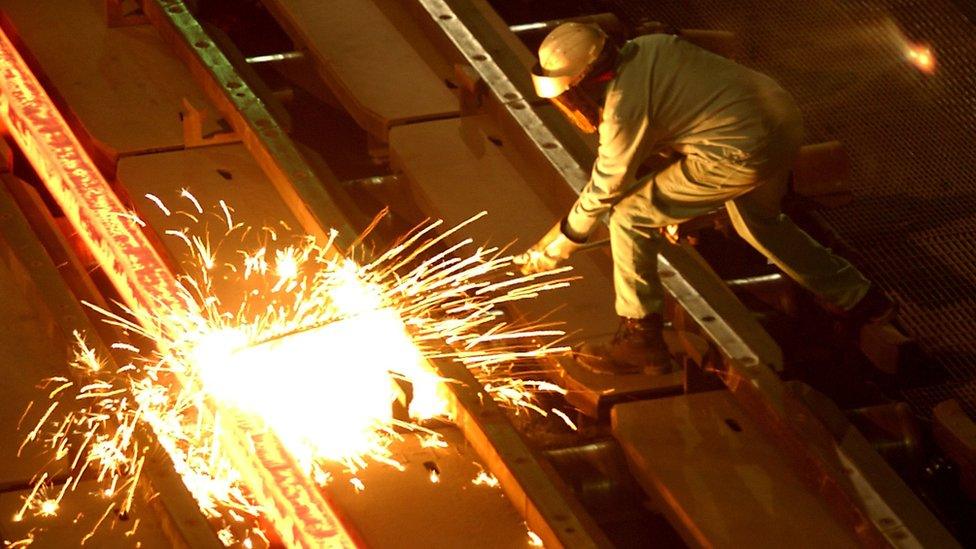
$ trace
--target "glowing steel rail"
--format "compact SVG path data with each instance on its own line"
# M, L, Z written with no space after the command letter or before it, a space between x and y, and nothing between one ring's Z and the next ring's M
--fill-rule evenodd
M152 315L159 311L177 314L188 307L180 299L177 281L96 167L58 110L5 33L0 28L0 119L23 151L71 223L89 247L127 305L133 310ZM227 421L227 441L235 441L240 450L231 455L235 465L242 473L248 488L266 509L266 517L286 544L322 547L352 547L354 539L308 477L302 473L275 437L262 437L249 449L247 430L241 424ZM139 318L139 322L157 322L151 318Z

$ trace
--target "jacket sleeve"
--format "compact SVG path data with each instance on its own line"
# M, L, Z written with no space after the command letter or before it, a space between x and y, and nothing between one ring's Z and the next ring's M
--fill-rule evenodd
M593 167L590 179L567 216L567 228L578 238L586 237L591 234L599 218L626 194L634 184L635 174L642 160L640 152L648 123L646 116L635 116L619 117L617 113L605 111L604 118L599 127L599 145L597 157Z

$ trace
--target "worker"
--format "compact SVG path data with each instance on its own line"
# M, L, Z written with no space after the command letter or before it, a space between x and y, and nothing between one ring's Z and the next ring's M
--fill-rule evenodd
M555 28L542 42L532 76L538 96L550 99L581 131L599 131L599 148L590 179L566 217L515 261L526 274L554 269L585 243L601 217L608 213L614 272L615 308L622 321L612 341L584 345L579 353L582 365L601 373L667 373L673 366L662 336L663 291L657 272L657 254L664 241L661 230L724 206L737 233L799 284L813 292L827 309L856 325L886 320L895 312L892 302L851 264L816 242L781 212L780 203L787 189L791 168L802 140L802 120L793 98L772 79L670 34L645 35L616 48L598 26L567 22ZM670 156L674 161L648 175L639 175L639 169L651 156Z

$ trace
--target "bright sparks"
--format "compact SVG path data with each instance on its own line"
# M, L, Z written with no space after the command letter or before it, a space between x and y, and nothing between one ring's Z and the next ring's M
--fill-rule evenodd
M482 485L493 488L498 486L499 482L497 478L493 475L482 470L472 481L472 485L473 484L477 486Z
M440 447L445 442L420 424L423 420L450 415L445 380L437 372L434 361L458 361L469 369L492 397L505 405L548 413L534 404L534 393L560 390L555 385L515 376L514 366L569 349L554 344L564 333L549 326L524 325L510 320L501 307L568 284L567 268L525 277L513 275L512 259L496 248L474 247L469 238L452 245L445 240L484 214L444 231L439 220L418 226L387 251L358 261L331 253L335 232L323 246L309 238L276 248L237 250L237 263L220 263L215 256L219 245L187 228L165 233L181 242L200 267L196 276L181 278L181 301L191 311L133 311L117 314L90 304L109 322L156 344L153 351L126 341L113 345L117 368L95 353L79 335L75 359L76 379L58 378L48 381L49 406L39 406L42 416L24 442L44 446L54 454L53 466L41 476L19 515L42 516L56 513L61 496L87 472L102 482L98 490L120 514L129 512L147 453L157 444L163 448L203 512L226 526L219 528L224 542L254 544L264 533L233 526L262 513L262 502L253 500L231 458L259 447L263 436L274 435L313 481L322 486L333 480L323 465L339 462L358 492L367 488L355 474L375 461L401 469L389 447L412 430L424 444ZM239 302L223 306L212 283L232 275L240 285ZM45 478L72 478L54 498L48 497ZM231 424L245 424L252 440L238 440L224 435ZM243 227L233 222L230 209L222 200L219 207L230 234ZM473 483L497 486L497 479L483 472ZM56 404L70 400L83 406L65 414ZM408 419L394 417L394 403L407 410ZM199 214L200 204L185 190L182 194ZM161 199L148 198L169 215ZM430 482L439 482L437 471L430 471Z

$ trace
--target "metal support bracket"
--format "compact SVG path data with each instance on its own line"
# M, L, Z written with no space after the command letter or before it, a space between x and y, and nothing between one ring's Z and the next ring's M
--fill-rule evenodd
M462 115L467 115L475 113L479 111L489 90L487 85L475 69L469 65L465 64L455 64L454 69L455 81L458 86L457 91L461 107L461 111Z
M105 0L105 7L106 23L109 28L113 28L144 25L150 23L143 10L140 2L136 0Z
M180 113L183 131L184 147L192 148L236 142L240 142L242 138L236 131L220 132L204 135L203 128L211 113L209 109L196 107L189 99L184 97L182 101L183 108Z

